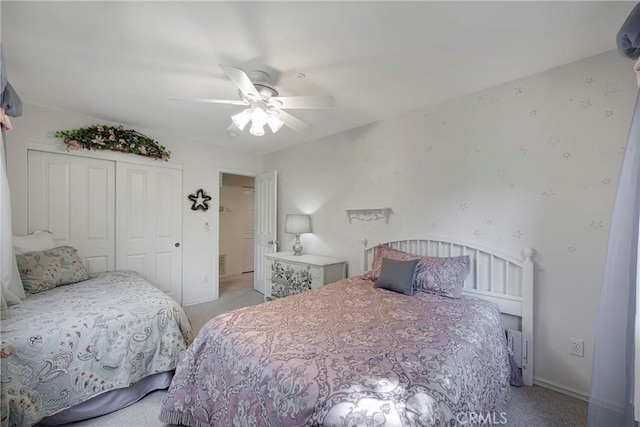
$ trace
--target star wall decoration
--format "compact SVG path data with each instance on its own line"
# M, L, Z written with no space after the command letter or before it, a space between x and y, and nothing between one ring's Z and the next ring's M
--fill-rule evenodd
M194 193L189 195L187 198L193 202L191 208L193 211L200 209L204 211L208 210L209 206L208 204L212 199L203 189L199 189Z

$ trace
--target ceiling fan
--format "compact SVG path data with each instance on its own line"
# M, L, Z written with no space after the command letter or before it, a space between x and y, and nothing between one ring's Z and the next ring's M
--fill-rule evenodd
M173 99L218 104L239 105L249 107L238 113L231 116L232 123L228 129L230 134L241 131L251 122L250 133L255 136L261 136L265 134L264 125L268 126L274 134L284 125L298 132L305 132L311 127L307 124L284 110L286 109L323 109L335 107L335 99L331 96L294 96L280 97L278 92L270 83L271 77L265 71L253 71L249 75L240 69L229 65L220 64L220 66L230 79L239 89L239 100L233 100L183 97L169 97Z

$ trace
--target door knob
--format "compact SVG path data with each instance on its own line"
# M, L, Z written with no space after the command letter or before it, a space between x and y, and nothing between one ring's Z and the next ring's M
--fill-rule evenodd
M280 243L276 240L271 240L267 242L270 246L271 245L277 244Z
M180 247L180 243L178 242L177 242L173 245L176 247Z

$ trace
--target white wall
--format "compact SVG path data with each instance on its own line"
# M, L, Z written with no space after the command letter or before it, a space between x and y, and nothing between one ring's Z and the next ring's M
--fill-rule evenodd
M188 141L177 136L158 133L151 130L135 128L164 145L173 153L169 162L183 165L183 190L184 196L183 219L183 306L215 299L218 295L218 286L216 281L218 254L217 250L219 169L232 170L254 175L262 170L262 159L258 156L226 149L212 144ZM28 144L43 144L64 150L65 144L53 137L55 131L84 127L95 123L114 124L97 118L65 111L24 104L22 116L12 120L14 130L7 133L8 176L11 190L13 228L14 234L23 234L27 233L26 212L27 207L26 190L26 158ZM201 187L213 197L209 211L192 211L187 196ZM120 156L123 161L131 161L134 154L110 153L109 156ZM210 231L204 231L204 221L209 221ZM95 156L99 157L103 154L96 151Z
M523 247L536 248L535 375L538 380L585 396L589 391L595 317L615 191L637 88L631 62L611 52L386 121L265 156L265 170L279 170L279 238L284 249L290 247L293 237L282 233L286 213L311 213L314 233L300 237L307 253L348 257L350 274L360 273L360 239L366 236L371 244L405 237L447 236L493 248L518 257ZM348 223L344 208L384 208L394 209L388 226L382 221ZM585 339L585 358L579 358L568 354L569 337Z

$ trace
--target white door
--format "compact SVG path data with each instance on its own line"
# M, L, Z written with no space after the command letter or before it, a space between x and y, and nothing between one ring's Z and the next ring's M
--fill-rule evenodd
M264 254L275 252L277 247L277 172L275 171L260 175L255 178L255 194L254 243L255 247L254 258L254 289L264 294L265 288Z
M182 294L182 170L177 169L118 162L116 169L116 269L135 270L148 281L169 295L180 303Z
M51 231L58 243L69 242L77 249L89 272L114 270L115 244L114 222L115 166L113 161L93 159L69 155L28 150L28 220L28 233L43 229Z

